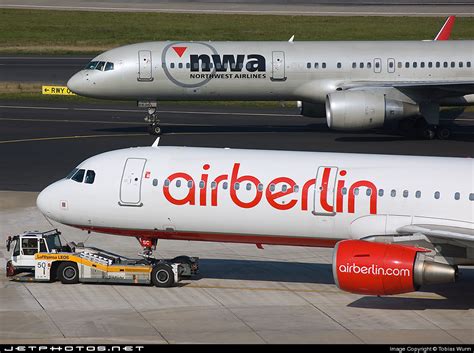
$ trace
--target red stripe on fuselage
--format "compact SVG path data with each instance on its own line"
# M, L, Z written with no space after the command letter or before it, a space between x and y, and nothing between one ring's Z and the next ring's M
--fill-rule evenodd
M202 241L217 242L239 243L279 245L318 247L332 248L339 241L344 239L327 239L306 237L273 236L257 235L235 234L196 232L166 231L156 230L147 230L127 229L100 227L89 227L85 226L71 225L71 226L85 230L115 235L148 238L153 238L175 240Z

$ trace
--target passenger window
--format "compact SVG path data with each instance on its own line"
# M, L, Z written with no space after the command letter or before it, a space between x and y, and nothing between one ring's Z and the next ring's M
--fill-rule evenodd
M190 63L186 63L186 68L189 69L190 67Z
M213 189L213 190L217 188L217 182L213 181L212 183L211 181L211 189Z
M270 184L270 190L271 192L275 191L275 185L274 184Z
M299 186L297 185L295 185L293 189L294 194L295 193L298 193L299 191Z
M391 197L396 197L396 191L397 190L393 189L391 191Z
M359 65L359 66L361 69L364 68L364 63L361 62Z
M415 196L417 198L421 198L421 191L416 191Z
M324 61L322 64L322 68L325 69L326 68L326 64Z
M152 185L156 187L158 184L158 180L157 179L153 179L152 184Z
M440 197L440 192L438 191L437 190L434 194L434 198L437 199L441 198Z
M444 68L447 68L448 66L448 62L444 62L443 65Z
M179 63L178 66L179 69L182 69L183 67L183 63Z
M310 69L311 67L311 63L308 62L307 65L307 69Z
M425 66L425 62L421 62L420 65L421 68L424 68Z
M89 70L94 70L96 67L98 63L97 61L90 61L92 62L88 63L84 69Z
M288 188L287 185L282 185L282 192L286 192Z
M431 68L432 68L433 64L432 62L428 62L428 67Z
M440 68L440 62L436 62L436 68Z
M104 61L100 61L96 67L95 69L101 71L102 71L105 65L105 62Z
M467 62L466 65L469 69L471 66L471 62Z
M459 62L459 68L463 68L463 62Z
M410 195L409 194L408 190L404 190L403 193L403 197L406 198Z
M164 187L169 187L170 183L170 180L168 179L166 179L164 183Z
M413 62L413 68L417 68L417 62Z
M171 69L174 69L175 67L175 63L171 63L170 66ZM205 67L205 63L203 63L203 70Z
M409 68L410 66L409 62L406 62L405 64L405 68Z
M204 189L205 186L205 182L201 180L199 183L199 187L200 189Z
M85 181L85 183L89 184L93 184L95 179L95 172L92 170L88 170L86 174Z
M247 183L246 186L246 190L249 191L251 190L251 186L252 184L251 183Z
M181 187L181 182L182 184L181 180L177 180L176 183L176 187L179 187L177 188Z
M187 183L188 188L193 188L193 181L191 180L190 179Z
M314 68L317 69L319 68L319 63L314 63Z
M83 169L79 169L74 175L71 179L79 183L82 183L84 178L85 172L85 170Z
M469 199L470 201L474 201L474 193L470 193L469 195Z
M224 182L223 185L223 189L226 190L227 190L228 186L228 182Z
M455 62L453 62L455 61L451 62L451 68L455 68Z
M38 251L38 239L36 238L23 238L22 241L22 250L24 255L33 255L37 253Z
M398 62L397 66L398 66L399 69L402 68L403 65L402 62Z
M373 66L372 65L369 61L367 64L367 68L369 69Z
M455 200L459 200L460 198L460 193L458 192L457 191L454 195Z
M358 66L357 65L354 61L352 64L352 68L354 69Z
M367 189L366 191L366 195L369 196L371 196L372 192L372 190L371 189Z
M345 188L342 188L342 194L345 195L347 194L347 188L343 187Z
M379 189L378 194L381 198L384 194L384 190L383 189Z
M356 188L353 190L353 194L357 196L359 193L359 188Z
M258 184L258 191L261 191L259 192L263 191L263 184L259 183L261 184Z
M110 62L107 62L105 66L104 72L105 71L109 71L114 70L114 63Z
M240 184L238 183L234 183L234 188L235 190L239 190L240 186Z
M339 61L337 64L337 68L341 69L340 68L342 67L342 65Z

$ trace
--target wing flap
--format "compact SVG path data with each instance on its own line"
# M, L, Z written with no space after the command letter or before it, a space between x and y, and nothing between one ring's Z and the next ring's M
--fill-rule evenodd
M437 225L423 224L415 224L413 225L409 225L398 228L397 231L400 234L414 234L419 233L423 234L428 237L440 238L448 240L458 240L463 241L474 242L474 228L464 228L458 227Z

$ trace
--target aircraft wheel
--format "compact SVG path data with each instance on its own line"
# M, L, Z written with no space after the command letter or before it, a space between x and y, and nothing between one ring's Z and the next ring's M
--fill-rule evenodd
M436 131L431 127L427 127L423 129L422 128L421 134L422 138L426 140L430 140L434 139L436 135Z
M161 133L162 131L160 126L156 124L153 124L149 126L149 133L156 136L161 135Z
M447 140L451 136L451 132L449 128L445 127L439 127L436 132L436 136L441 140Z
M151 275L151 280L153 284L157 287L167 288L174 286L174 274L171 266L161 263L155 265L152 270Z
M62 284L75 284L79 282L79 273L78 268L76 263L72 262L63 262L58 266L57 275Z

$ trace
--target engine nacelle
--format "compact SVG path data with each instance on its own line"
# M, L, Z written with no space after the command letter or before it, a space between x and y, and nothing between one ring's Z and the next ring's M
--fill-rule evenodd
M300 110L300 114L306 117L308 117L321 118L326 116L326 112L325 105L323 104L318 104L307 102L301 101L297 101L297 106Z
M454 282L457 274L457 268L449 265L428 260L425 255L425 249L415 247L356 240L344 240L335 245L333 261L333 275L337 286L341 289L352 293L372 295L390 295L411 292L417 290L421 285Z
M419 106L414 104L387 98L382 92L360 91L339 91L328 94L326 98L326 115L328 127L332 129L343 130L357 130L381 127L386 121L397 120L419 114Z

